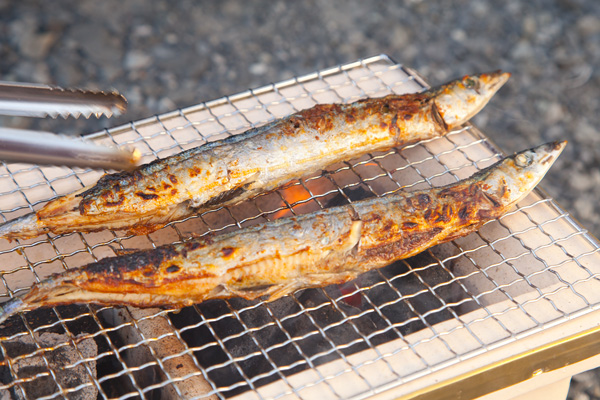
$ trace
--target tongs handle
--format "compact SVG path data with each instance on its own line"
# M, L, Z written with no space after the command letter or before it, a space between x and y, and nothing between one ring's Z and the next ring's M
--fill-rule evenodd
M10 162L22 162L43 165L58 165L123 170L130 170L135 168L141 156L139 150L130 150L113 147L97 145L81 138L72 138L45 132L6 128L0 128L0 159Z
M116 92L89 91L74 89L65 89L47 85L23 83L5 82L0 81L0 114L34 117L44 117L49 116L55 118L59 115L65 117L72 116L76 117L83 116L87 118L91 115L99 116L104 115L108 117L121 114L126 110L127 102L123 96Z

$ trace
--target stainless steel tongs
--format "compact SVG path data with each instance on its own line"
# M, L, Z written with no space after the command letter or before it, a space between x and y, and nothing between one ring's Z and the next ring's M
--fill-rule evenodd
M135 167L140 158L139 152L135 150L120 149L116 147L101 146L81 138L73 138L47 132L5 128L0 127L0 159L9 162L17 162L123 170L128 170ZM109 117L122 114L126 109L127 103L124 97L116 92L100 92L65 89L45 85L5 82L0 82L0 114L33 117L71 117L78 118L83 115L86 119L92 115L99 117L103 115Z

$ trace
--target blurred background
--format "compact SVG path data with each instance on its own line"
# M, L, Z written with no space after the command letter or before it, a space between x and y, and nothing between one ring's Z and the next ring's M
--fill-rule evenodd
M171 1L111 0L80 2L67 0L43 1L0 0L0 80L48 83L61 86L120 91L130 101L127 114L115 119L63 120L36 120L13 117L0 117L0 126L35 128L70 134L85 134L311 72L383 53L422 74L433 85L467 74L499 69L511 72L513 77L474 121L503 151L512 152L553 140L569 139L569 145L541 186L596 236L600 236L600 134L600 0L472 1L292 1ZM579 400L600 397L600 381L592 371L575 378L570 397Z

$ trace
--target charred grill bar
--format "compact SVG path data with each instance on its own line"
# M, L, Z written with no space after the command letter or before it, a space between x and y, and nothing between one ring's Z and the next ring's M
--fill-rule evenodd
M597 276L600 268L598 242L538 190L502 219L485 225L479 232L362 276L350 284L301 291L271 303L238 299L211 301L173 313L168 310L70 306L31 312L6 321L1 332L0 388L18 398L61 398L67 396L110 398L221 398L239 396L247 398L288 398L318 396L328 398L362 398L386 391L395 397L425 392L433 376L439 383L464 375L548 343L560 343L593 323L600 299ZM470 125L439 138L333 165L325 171L294 182L276 192L262 195L237 206L210 211L170 225L147 236L134 237L118 232L77 233L0 243L0 279L4 300L27 290L32 283L56 272L133 249L148 248L230 230L295 213L304 213L373 196L382 196L395 191L424 189L457 181L495 162L501 154L478 129ZM252 128L319 103L351 102L361 98L423 90L424 84L416 74L381 56L334 68L134 123L94 135L99 142L137 146L148 161ZM95 182L101 174L88 170L11 164L0 166L0 211L5 221L38 209L49 199ZM481 394L494 388L474 388Z

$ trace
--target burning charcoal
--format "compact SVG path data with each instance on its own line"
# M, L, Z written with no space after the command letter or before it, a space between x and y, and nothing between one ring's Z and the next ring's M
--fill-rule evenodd
M397 297L402 295L402 299L381 310L385 317L393 324L399 324L400 332L404 335L425 328L425 324L432 325L454 317L447 304L456 302L467 297L456 282L438 287L435 286L445 283L452 282L452 278L447 271L439 265L434 254L441 250L439 246L408 259L396 262L381 270L382 274L387 277ZM424 317L430 310L439 310Z
M359 201L364 199L373 195L371 192L360 186L354 188L350 188L344 189L344 194L352 201ZM327 202L327 207L333 207L348 204L348 201L346 197L340 193L339 193Z
M346 316L351 317L352 323L365 341L369 341L373 345L389 341L399 337L392 330L388 329L389 325L385 320L381 318L380 313L374 308L373 304L381 304L399 298L390 294L394 291L381 284L382 276L376 271L372 271L361 275L354 280L343 285L337 286L334 285L326 288ZM377 334L373 336L373 332L382 332Z
M74 336L86 332L93 332L97 331L98 327L91 317L86 315L89 311L88 306L76 305L68 305L64 306L58 306L57 309L63 319L67 321L67 326ZM25 315L28 324L30 329L35 330L40 327L44 327L44 332L50 332L64 334L65 332L61 324L57 324L58 318L56 313L49 309L41 308L42 309L33 310ZM3 322L0 326L3 336L9 337L27 330L20 315L15 315Z
M221 317L228 312L227 302L219 300L211 300L192 307L183 308L178 312L169 315L176 329L187 328L181 332L182 339L192 348L197 349L194 354L200 364L205 367L211 367L207 372L208 378L220 387L226 387L243 379L236 363L232 362L230 358L218 341L229 337L239 331L239 323L230 317ZM245 387L226 392L227 396L231 396L241 393L249 388Z
M69 341L66 335L45 332L40 335L36 335L35 342L45 349L49 349L32 356L18 359L12 362L12 370L18 379L32 379L10 389L9 399L19 400L36 398L53 395L60 391L57 382L64 390L87 384L90 384L65 396L70 400L85 399L95 399L99 393L93 382L96 378L96 362L92 361L72 367L70 367L82 358L95 358L98 354L97 345L93 339L87 339L76 341L81 357L74 347L61 345ZM3 347L10 358L33 353L38 349L31 336L21 336L14 339L3 342ZM3 371L2 381L6 381L7 375L7 371ZM46 374L37 378L37 374Z
M250 380L255 387L280 379L280 375L291 375L312 366L320 365L425 328L426 324L434 324L453 317L447 305L466 295L456 291L458 284L439 285L453 280L448 271L439 264L434 254L451 250L439 246L433 250L387 267L360 275L357 279L342 285L331 285L325 288L302 290L273 302L263 303L236 298L225 301L211 300L183 310L170 316L175 326L182 330L182 336L191 348L197 349L194 354L207 371L209 379L218 387L232 387L225 396L238 395L250 389L250 385L238 383ZM359 188L348 194L352 200L366 195L366 190ZM332 201L344 202L346 198L340 195ZM441 310L424 317L430 310Z
M194 353L200 363L205 366L218 366L208 371L209 378L221 387L228 387L243 379L242 373L250 379L261 374L267 375L254 383L258 386L280 379L273 371L273 363L280 367L301 359L301 357L292 345L278 347L267 352L267 356L261 351L286 340L288 336L274 323L273 316L280 319L297 311L298 307L291 298L284 298L275 302L256 307L251 307L258 302L239 299L231 299L227 302L217 300L205 302L194 307L183 308L179 313L170 315L175 327L196 326L192 329L186 329L181 334L190 347L202 349ZM231 396L247 391L248 385L227 391L227 396ZM254 330L252 333L244 333L245 328ZM223 346L219 345L216 338L222 341ZM299 372L298 368L289 372ZM232 309L236 312L239 318L234 315Z
M326 363L340 357L340 351L344 354L348 354L365 349L366 345L361 340L360 330L357 326L363 323L359 321L346 321L348 315L356 314L356 310L344 303L337 303L337 307L332 304L322 289L312 289L302 292L298 297L298 301L302 304L305 311L301 318L290 320L289 329L292 336L305 336L299 343L305 356L312 358L315 365ZM365 330L369 331L373 329L372 325ZM350 342L355 343L348 347ZM343 350L337 349L341 346Z

